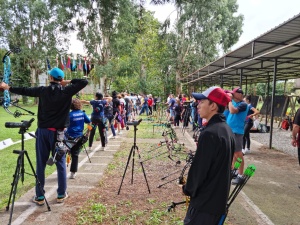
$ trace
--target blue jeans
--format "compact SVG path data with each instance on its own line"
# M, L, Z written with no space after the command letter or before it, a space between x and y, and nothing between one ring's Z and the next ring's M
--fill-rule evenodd
M140 111L139 115L142 115L140 114L144 113L145 109L146 110L146 114L148 117L148 112L149 108L148 110L148 105L143 105Z
M113 136L116 136L114 125L114 117L112 114L111 116L107 116L107 118L109 122L110 126Z
M36 182L36 195L37 197L44 196L45 177L45 173L46 163L52 151L55 147L56 139L56 133L55 131L51 131L46 128L38 128L36 131L36 171L37 177L41 185L42 190L40 190L39 186ZM58 183L57 195L65 195L67 187L66 174L66 159L65 154L61 159L56 162L57 171Z

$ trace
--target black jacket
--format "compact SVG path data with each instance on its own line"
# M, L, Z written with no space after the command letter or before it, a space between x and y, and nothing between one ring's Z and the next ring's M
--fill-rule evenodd
M183 188L185 194L191 197L190 203L192 207L201 212L209 213L215 215L221 215L225 213L226 204L230 188L230 179L231 165L235 144L234 136L230 128L226 122L223 114L215 114L209 121L206 128L201 133L198 140L198 145L188 176L186 184Z
M65 87L53 82L49 86L33 87L28 88L24 87L10 87L10 92L22 95L34 97L39 97L38 110L38 128L52 128L61 129L67 127L69 124L69 113L71 104L72 96L74 95L86 86L89 82L85 79L72 79L71 84Z

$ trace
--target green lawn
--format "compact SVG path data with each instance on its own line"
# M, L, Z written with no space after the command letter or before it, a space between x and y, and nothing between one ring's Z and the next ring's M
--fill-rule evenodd
M17 143L0 151L0 209L6 206L9 196L11 188L11 184L13 180L13 176L17 163L18 154L14 154L12 150L21 150L21 143ZM14 116L9 114L2 108L0 108L0 130L1 128L0 137L0 141L10 138L15 142L21 140L21 134L19 134L19 128L6 128L5 125L6 122L15 122L28 121L32 118L35 118L28 130L28 132L35 131L37 127L37 106L26 106L20 105L23 107L35 113L35 116L24 115L18 118L14 118ZM25 173L23 185L20 179L19 181L16 198L18 198L23 194L33 187L35 183L35 179L32 175L32 171L27 160L25 158L24 163ZM29 158L33 165L35 170L36 159L35 154L35 139L25 140L24 147L28 152ZM54 166L47 166L46 171L47 176L51 174L57 168ZM88 115L91 113L91 109L89 106L85 106L84 109ZM14 113L17 107L8 107ZM29 173L30 175L26 174Z

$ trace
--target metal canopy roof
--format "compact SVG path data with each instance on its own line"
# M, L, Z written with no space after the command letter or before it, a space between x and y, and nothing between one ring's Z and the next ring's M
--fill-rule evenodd
M216 85L216 84L230 86L238 84L263 83L268 81L270 76L273 76L274 72L274 62L277 58L277 67L276 80L283 80L300 78L300 14L296 15L296 16L237 49L225 55L206 66L197 70L181 80L183 84L194 84L201 83L207 86Z

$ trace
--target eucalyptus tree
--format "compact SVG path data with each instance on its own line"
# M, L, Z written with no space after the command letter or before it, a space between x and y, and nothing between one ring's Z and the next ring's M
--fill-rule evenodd
M184 76L215 59L218 55L220 51L227 52L233 44L237 42L242 32L242 27L243 15L237 15L238 6L235 0L192 0L188 1L182 0L151 0L155 4L174 3L177 10L177 19L175 22L175 26L170 39L170 45L174 50L174 54L173 56L175 63L172 65L176 74L176 80L179 81ZM178 81L176 90L177 94L181 92L181 85Z
M5 48L20 47L22 50L20 54L22 61L21 65L30 67L31 73L31 83L36 84L38 75L45 70L45 62L47 57L54 56L58 53L66 50L68 43L68 39L66 35L72 28L71 15L63 6L63 4L56 4L47 0L34 0L30 1L26 0L1 0L0 15L0 45Z

